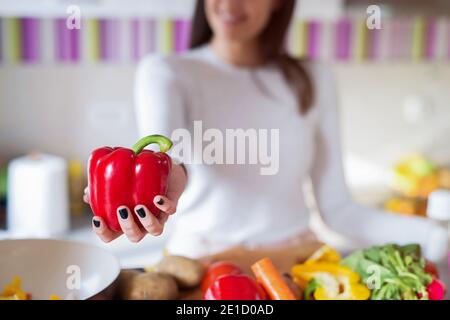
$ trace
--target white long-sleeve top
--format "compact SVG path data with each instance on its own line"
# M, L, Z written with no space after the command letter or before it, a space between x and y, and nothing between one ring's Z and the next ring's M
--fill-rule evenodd
M138 67L135 91L137 119L141 136L156 133L171 137L175 129L182 128L188 129L194 139L194 121L202 121L202 131L212 128L218 129L225 136L226 129L279 129L279 171L273 175L261 175L261 164L185 164L188 171L188 186L180 199L168 250L173 253L195 256L211 253L235 245L255 245L277 242L303 232L309 228L309 215L302 190L302 183L311 177L317 205L324 220L331 228L363 245L391 242L404 243L416 242L421 244L427 253L433 257L442 256L446 246L446 231L423 218L402 217L361 206L352 201L345 183L342 165L339 135L336 91L331 72L324 66L312 64L307 66L313 80L315 92L315 102L311 110L303 116L299 112L297 98L275 65L268 65L256 68L241 68L223 62L208 45L180 55L164 56L157 55L146 57ZM224 148L224 154L231 151Z

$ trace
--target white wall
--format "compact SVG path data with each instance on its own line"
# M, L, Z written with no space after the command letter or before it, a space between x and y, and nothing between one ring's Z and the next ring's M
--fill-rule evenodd
M33 150L54 153L68 157L85 159L92 148L101 145L132 145L137 137L132 106L132 93L134 73L134 67L127 67L103 65L95 66L16 66L0 67L0 123L1 149L0 153L3 157L10 157Z

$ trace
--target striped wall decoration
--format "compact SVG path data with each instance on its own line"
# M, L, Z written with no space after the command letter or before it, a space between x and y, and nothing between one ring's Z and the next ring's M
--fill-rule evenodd
M66 26L66 19L56 19L54 28L56 36L55 41L55 56L57 62L75 62L79 61L80 57L80 30L74 29L68 29Z
M367 30L366 37L367 35L366 44L366 59L376 61L380 59L381 55L381 30L377 29L373 29L371 30Z
M175 27L174 34L175 38L174 43L175 41L174 49L176 53L183 52L187 47L188 49L189 45L191 26L190 20L186 19L176 19L174 25L174 29Z
M0 20L0 64L4 59L4 40L3 42L4 34L4 28L1 19Z
M40 57L40 38L39 27L40 21L35 18L22 18L21 21L21 25L22 39L21 43L22 53L22 59L27 62L35 62L39 61Z
M335 40L334 44L335 48L335 56L336 60L340 61L344 61L349 60L352 56L351 44L353 39L353 33L352 33L354 26L349 19L342 19L336 23L335 30Z
M189 19L171 18L152 19L143 17L127 18L91 18L82 20L80 30L71 30L67 28L65 18L0 17L0 63L5 64L21 63L25 64L42 63L72 64L81 63L135 63L149 53L179 53L188 49L191 30L191 23ZM302 20L294 21L287 40L288 47L293 55L314 60L328 60L341 62L364 61L450 61L450 18L444 17L400 17L382 20L382 30L368 30L364 19L355 19L343 18L336 21Z

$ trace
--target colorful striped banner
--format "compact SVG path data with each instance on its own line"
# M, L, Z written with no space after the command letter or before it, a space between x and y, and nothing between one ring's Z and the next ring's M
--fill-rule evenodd
M380 59L381 53L381 30L379 29L373 29L371 30L367 30L367 58L370 60L376 60Z
M439 18L434 22L436 31L435 32L435 42L434 55L433 59L439 61L444 61L447 57L447 45L450 41L448 40L448 36L450 29L450 25L448 20L444 18Z
M398 60L411 59L413 48L414 25L412 19L400 18L398 19L393 19L391 22L391 29L389 35L389 53L387 58L391 60Z
M63 63L74 63L78 61L80 57L80 31L77 29L69 29L66 24L66 19L56 19L55 25L56 45L56 51L55 56L57 61Z
M110 48L108 48L109 42L108 44L109 40L108 38L110 30L108 30L109 28L109 21L104 19L100 19L98 22L99 26L100 49L100 59L104 61L107 61L110 57Z
M39 30L40 36L40 61L35 61L35 63L53 63L56 59L55 60L56 54L56 49L57 44L56 39L56 29L54 25L54 20L49 18L45 18L40 20L40 32Z
M151 19L145 21L145 29L144 31L145 39L144 43L146 44L144 47L144 55L145 55L156 52L156 44L155 46L156 32L157 24L155 20Z
M69 38L69 44L70 49L69 53L70 59L73 62L77 62L80 58L80 30L78 29L70 29L72 30L68 30Z
M307 57L312 60L316 60L319 58L320 54L320 38L321 26L320 22L316 21L311 21L308 25L308 29L307 46L308 48L307 53Z
M446 33L447 47L447 57L450 61L450 23L448 20L447 22L446 31L447 35Z
M146 55L153 53L179 53L188 49L191 30L191 20L178 18L151 19L142 17L136 18L92 18L82 21L81 30L67 28L65 18L59 18L7 17L0 19L0 62L41 63L45 62L76 63L87 61L95 62L124 63L136 62ZM299 20L294 21L286 43L291 53L298 57L314 60L358 61L410 60L419 61L450 60L450 18L417 17L412 18L406 17L387 18L383 20L382 30L369 30L362 19L341 18L337 21Z
M335 54L337 60L349 60L351 57L352 30L352 22L348 19L343 19L338 21L336 25L335 48Z
M131 55L133 61L137 61L147 54L152 53L156 51L156 47L155 43L156 39L156 23L154 20L144 19L133 19L131 22Z
M158 51L164 54L168 54L171 53L174 47L174 30L173 21L170 19L165 18L167 19L161 19L158 24L158 33L157 37L158 41Z
M425 20L421 17L417 17L414 21L413 25L412 56L413 60L416 61L420 60L424 57L425 49L425 29L426 31Z
M68 39L66 33L66 23L65 19L58 19L55 21L56 39L56 45L55 47L56 51L55 56L57 60L57 61L62 62L69 60L69 44Z
M428 19L426 24L425 35L424 33L425 41L425 59L430 60L434 59L435 55L436 43L436 37L437 23L436 21L432 19Z
M24 62L37 62L40 58L40 50L39 25L40 21L35 18L21 18L21 27L22 37L21 41L22 53L22 57Z
M4 46L5 48L3 41L4 43L4 37L3 35L4 31L3 22L4 24L4 20L1 16L0 19L0 64L4 59L4 55L3 50L4 52Z
M139 20L134 18L131 22L131 46L132 54L131 54L133 61L137 61L141 58L140 51L140 31Z
M87 50L87 57L89 61L94 62L100 60L101 53L100 52L100 24L98 19L89 19L85 22L87 42L86 40Z
M7 18L6 21L7 32L9 36L7 46L7 50L9 59L12 63L16 63L20 62L22 58L21 35L21 26L19 18Z
M354 55L357 60L361 61L366 59L368 55L367 51L368 49L368 31L369 31L366 25L366 21L365 20L361 20L356 22L354 30L355 44L355 46L354 51L355 49Z
M120 57L119 44L119 21L115 19L102 19L98 21L99 29L99 36L100 40L99 49L99 58L103 61L111 62L112 61L118 61Z
M191 24L189 20L185 19L177 19L179 20L175 20L175 26L174 24L175 32L175 42L174 46L175 52L179 53L184 51L188 49L189 48L189 44L191 28Z
M306 21L296 21L294 24L293 28L294 28L292 36L293 36L293 46L292 44L293 51L292 53L296 56L300 58L302 58L306 57L307 51L308 25Z
M319 59L323 60L324 61L329 61L333 59L334 57L334 36L335 32L334 27L334 23L330 21L323 21L325 22L321 22L320 39L320 46Z

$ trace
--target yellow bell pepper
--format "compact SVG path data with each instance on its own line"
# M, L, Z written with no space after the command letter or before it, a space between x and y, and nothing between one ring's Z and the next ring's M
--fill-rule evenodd
M314 262L330 262L339 263L341 259L341 257L339 253L334 249L328 245L323 245L308 258L305 263L308 264Z
M27 300L28 296L26 292L24 292L21 288L21 281L20 277L16 276L15 275L12 279L11 283L5 285L3 291L0 295L0 300Z
M17 276L14 276L9 284L6 284L3 289L3 292L0 292L0 300L30 300L31 296L26 292L22 290L21 285L21 278ZM61 300L60 296L55 295L51 295L48 300Z
M314 279L319 282L320 287L314 291L314 298L317 300L367 300L370 296L370 290L364 285L359 283L360 279L360 276L349 268L336 263L326 262L317 262L311 261L307 263L296 265L292 268L291 272L296 283L303 287L311 280Z

